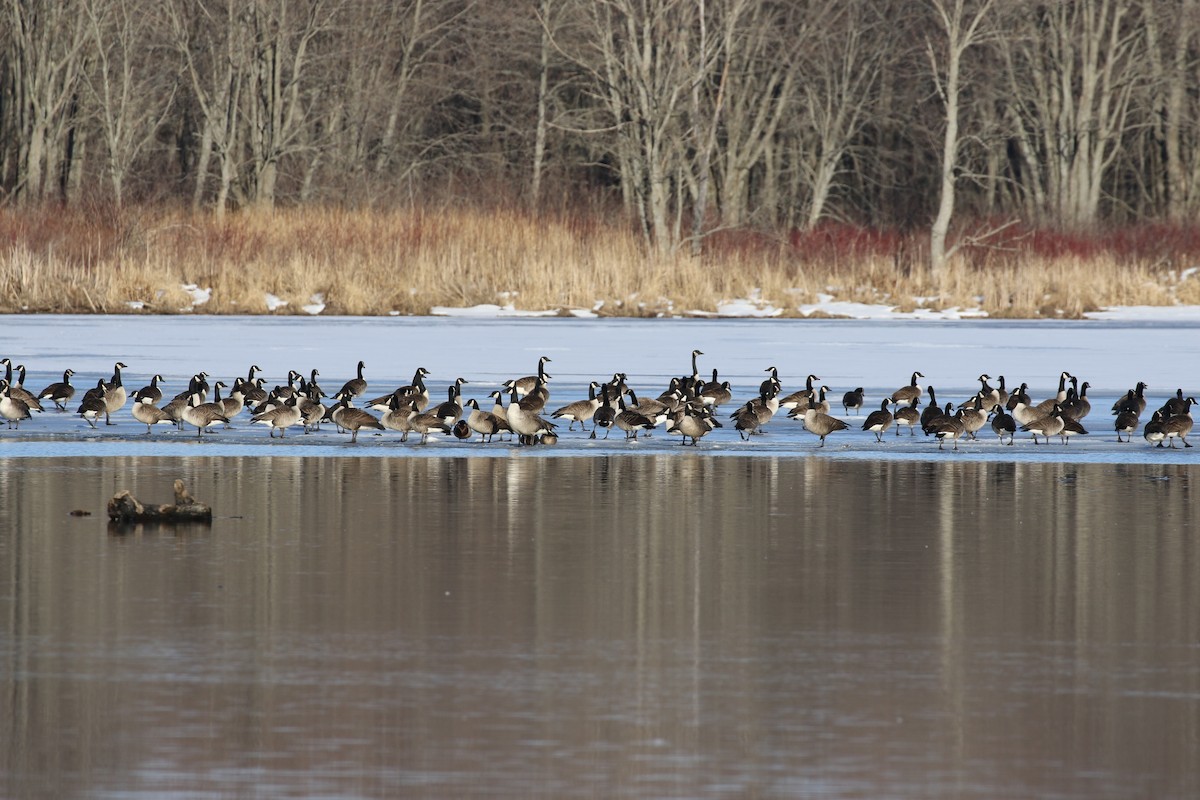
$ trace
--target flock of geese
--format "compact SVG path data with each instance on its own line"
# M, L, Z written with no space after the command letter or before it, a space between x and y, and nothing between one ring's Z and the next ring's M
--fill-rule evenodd
M682 445L694 445L715 429L730 424L744 440L761 433L781 410L825 444L826 437L850 429L850 423L831 415L830 389L808 374L804 388L785 395L777 369L770 366L757 394L726 415L719 410L733 401L732 386L713 369L710 381L700 377L697 360L702 351L691 352L691 373L674 378L658 396L638 396L623 373L589 384L588 396L549 411L549 357L540 357L535 374L504 381L502 389L491 392L492 406L485 410L476 399L462 399L463 377L449 384L446 401L433 404L425 380L431 372L418 367L410 383L369 399L363 361L358 362L356 375L330 396L320 387L316 368L307 377L291 370L285 383L268 390L259 366L251 365L246 376L210 384L205 371L192 376L185 391L164 402L161 374L130 395L123 384L124 363L116 362L111 379L101 379L84 393L75 412L94 429L102 417L106 424L132 400L131 415L151 433L155 425L196 428L197 436L229 424L245 411L251 423L266 426L272 439L297 426L307 433L329 423L356 441L359 430L394 431L405 441L415 432L423 444L433 432L490 443L497 436L514 437L520 445L554 444L563 420L571 432L577 424L594 439L602 428L606 440L614 427L632 441L661 427L669 434L680 435ZM1010 394L1002 375L994 387L988 374L979 375L980 390L965 402L939 404L934 387L921 385L922 373L913 371L910 382L885 397L860 425L881 443L888 430L915 432L918 427L942 449L948 440L957 451L960 438L974 439L988 424L1001 443L1012 445L1018 432L1030 433L1035 444L1048 444L1055 436L1065 445L1072 437L1088 434L1082 423L1092 410L1087 394L1089 383L1063 371L1055 394L1035 404L1025 383ZM0 382L0 414L12 429L50 404L63 413L76 395L73 369L35 395L24 387L26 367L3 357L5 376ZM1175 447L1176 439L1190 448L1191 408L1197 401L1179 390L1142 425L1144 439L1153 445ZM1140 382L1111 406L1118 441L1130 441L1146 409L1145 383ZM843 393L841 403L844 415L859 414L865 401L862 387Z

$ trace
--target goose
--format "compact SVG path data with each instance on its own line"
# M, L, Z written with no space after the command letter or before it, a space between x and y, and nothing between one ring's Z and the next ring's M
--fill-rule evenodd
M12 396L11 386L6 379L0 379L0 414L7 422L9 428L19 428L20 421L31 418L30 407L22 400Z
M113 425L109 416L123 407L127 399L127 394L122 382L121 370L129 367L121 362L117 362L114 367L114 372L111 380L105 385L106 425Z
M352 398L362 396L365 392L368 385L363 376L363 371L365 366L364 362L360 360L357 364L357 370L356 377L347 381L334 396L343 395Z
M1006 387L1006 380L1004 375L1000 375L998 378L998 388L995 390L998 396L997 403L998 405L1005 406L1009 398L1009 393Z
M149 387L145 387L134 393L133 398L134 402L131 410L133 418L147 427L146 436L150 435L154 425L159 424L175 425L175 421L167 411L155 405L151 395L144 394Z
M779 386L774 384L760 386L759 396L750 401L759 418L760 425L766 425L773 417L780 407L780 400L778 396ZM767 391L763 391L765 387Z
M1050 414L1056 404L1060 406L1066 401L1067 394L1066 385L1072 376L1068 372L1062 371L1060 375L1058 389L1056 393L1053 397L1042 401L1035 406L1035 410L1041 415L1046 415Z
M461 396L461 386L465 383L470 383L465 378L459 377L448 388L448 400L440 404L432 413L447 424L451 426L461 418L463 411Z
M937 403L936 394L934 387L930 386L928 390L930 400L929 403L923 410L920 417L920 424L924 433L928 436L933 432L932 423L942 416L945 413Z
M134 394L141 399L138 402L156 405L161 401L163 395L159 384L165 380L161 374L156 374L152 376L150 384L138 390Z
M615 417L615 425L626 433L626 439L638 440L638 431L651 431L655 426L655 422L637 411L629 408L625 405L624 395L618 395L618 404L619 410Z
M1124 410L1131 410L1139 416L1145 410L1146 404L1144 392L1149 386L1143 382L1138 382L1133 390L1132 390L1114 404L1112 410L1114 414L1118 414Z
M964 434L969 435L972 440L977 439L976 433L987 423L987 413L983 411L983 401L981 397L977 396L973 402L971 407L964 409L959 409L959 418L964 427Z
M1190 408L1197 401L1192 397L1187 397L1184 402L1185 411L1182 413L1167 417L1163 423L1164 438L1171 448L1175 447L1174 442L1176 438L1182 441L1187 448L1193 447L1185 437L1190 434L1193 426L1193 420L1190 413Z
M58 411L63 412L67 410L66 405L73 397L75 393L75 387L71 385L70 380L75 373L71 368L64 371L62 382L50 383L38 396L39 400L49 400L54 403Z
M694 398L699 390L696 383L689 383L673 377L667 389L656 398L656 402L662 404L666 409L668 414L672 415L679 409L685 398L689 400Z
M1091 412L1091 404L1086 395L1091 383L1085 381L1076 388L1077 379L1073 376L1071 380L1073 384L1069 393L1071 395L1067 402L1063 404L1063 411L1065 416L1076 420L1083 420Z
M392 393L364 403L365 407L371 410L385 412L389 409L391 397L396 396L401 402L401 407L406 409L408 400L416 401L418 408L418 412L423 412L428 405L430 400L429 392L423 380L431 374L425 367L418 367L414 373L412 381L409 385L399 387Z
M512 387L516 389L519 396L524 397L534 390L540 380L543 390L550 376L545 373L545 364L553 361L547 356L541 356L538 361L537 374L533 376L527 376L511 381Z
M1043 415L1039 414L1034 407L1029 405L1027 395L1023 393L1012 396L1010 400L1012 416L1018 425L1024 425L1034 421ZM1015 404L1012 403L1015 398Z
M319 400L319 387L315 393L310 383L308 393L297 393L297 405L300 411L304 434L319 430L320 423L331 418L333 408L324 406Z
M459 420L452 426L451 431L455 438L464 441L469 439L473 436L473 432L465 420Z
M863 423L862 430L869 431L875 434L878 443L882 443L882 436L891 426L894 420L894 416L888 409L890 402L890 398L885 398L881 403L880 409L870 413Z
M507 432L510 436L514 433L507 422L507 412L503 402L503 392L497 390L490 393L488 396L493 398L494 402L491 413L504 423L502 433ZM502 434L502 441L504 439Z
M933 433L939 442L939 450L943 449L944 441L948 439L952 440L954 444L953 450L957 451L957 442L966 431L966 427L963 421L964 409L959 409L954 415L950 414L951 404L947 404L946 413L933 422Z
M524 445L534 444L537 437L554 431L556 425L538 416L536 412L525 408L522 404L516 384L510 388L510 403L507 410L508 422L510 426L517 435L520 443ZM536 388L531 388L530 393L525 399L527 399L536 392Z
M18 364L16 368L17 375L15 380L10 384L9 389L10 394L13 398L25 403L31 411L36 411L40 413L44 411L43 407L38 398L24 388L23 384L26 377L26 367L22 364Z
M352 394L344 392L339 392L335 396L339 401L331 413L331 417L338 426L351 432L351 444L356 443L358 431L363 428L379 430L385 429L379 420L365 410L353 407L351 404ZM444 426L448 433L450 427Z
M251 417L251 424L260 424L268 427L270 437L274 438L275 430L280 430L280 438L284 438L286 429L301 422L302 417L299 405L299 396L295 395L286 399L280 404L258 413Z
M672 410L667 404L655 399L645 398L639 399L633 389L628 389L626 393L630 399L631 409L653 421L654 427L666 421Z
M588 390L588 398L584 400L579 400L564 406L552 412L551 417L557 419L565 418L569 420L568 432L573 430L573 425L578 421L581 425L581 430L586 431L585 421L590 420L600 405L600 401L596 396L596 391L599 387L599 383L594 380L589 383Z
M601 386L601 404L592 415L593 428L589 439L596 439L596 429L601 428L606 429L605 439L607 439L616 419L617 411L610 402L609 385L605 384Z
M803 424L805 430L820 437L820 447L824 447L826 436L834 432L848 429L848 425L844 422L820 411L811 407L804 413Z
M893 404L898 405L909 402L913 398L920 398L922 394L922 389L917 380L926 376L919 372L913 372L911 377L910 384L894 391L891 396Z
M1147 422L1143 429L1143 436L1146 441L1156 445L1158 447L1163 447L1162 443L1165 437L1163 414L1159 411L1155 411L1152 416L1151 420Z
M830 411L830 404L826 396L830 388L823 385L806 399L799 401L796 406L788 412L788 416L793 419L802 418L805 412L810 408L814 408L820 412L828 414Z
M399 395L392 394L389 400L389 406L382 415L380 421L384 428L388 430L401 433L401 442L406 442L412 429L411 419L420 413L415 409L416 403L412 400L402 400Z
M805 389L794 392L784 397L780 402L780 407L793 411L799 411L801 414L807 408L810 401L815 396L814 389L814 382L822 379L817 376L811 374L806 377L806 385Z
M317 381L319 374L318 370L315 368L311 370L310 379L306 387L309 396L318 403L321 397L326 397L327 395L319 385Z
M989 409L1002 402L1000 390L990 386L988 382L991 378L986 374L981 374L978 379L981 383L981 387L978 396L982 402L982 407ZM1001 376L1001 381L1003 380L1003 376Z
M717 368L713 368L712 373L712 379L699 387L699 392L703 393L706 390L721 386L722 382L720 381Z
M507 423L489 412L481 410L476 400L472 398L466 402L466 406L470 411L466 418L465 423L469 430L480 434L480 443L491 442L495 434L508 429Z
M852 408L857 415L860 411L864 403L864 392L863 387L859 387L847 392L843 396L842 401L844 413L848 414Z
M715 410L732 399L731 383L727 381L724 381L715 386L708 385L703 388L699 396L700 401L706 406L713 408Z
M1038 442L1038 435L1043 436L1048 444L1050 437L1060 434L1064 426L1064 422L1061 416L1061 406L1055 402L1049 414L1039 415L1029 422L1022 425L1021 430L1029 432L1033 435L1035 446Z
M1027 392L1028 387L1026 383L1022 383L1015 392L1011 393L1005 405L1008 411L1014 411L1019 403L1023 403L1030 406L1031 402Z
M185 423L197 427L197 440L201 441L201 435L205 429L221 424L226 424L230 421L225 415L221 404L214 402L202 402L202 395L198 392L193 394L187 405L182 409L182 417Z
M699 383L699 377L697 357L705 354L698 349L694 349L691 354L691 365L692 369L690 375L685 377L684 381L690 385L695 385ZM714 381L715 379L715 370L714 372Z
M1059 434L1063 444L1069 444L1070 438L1077 435L1086 435L1089 433L1078 420L1064 413L1061 416L1063 427Z
M920 397L914 397L909 400L909 405L903 407L896 410L894 414L894 420L896 427L896 436L900 436L900 426L908 426L910 430L910 436L915 436L915 427L919 424L921 413L917 406Z
M265 384L265 379L261 377L257 377L248 383L243 383L242 388L244 405L248 406L252 411L258 411L260 406L267 400L268 395L264 388Z
M86 391L76 412L94 429L96 428L95 421L106 412L105 393L105 382L103 378L97 380L97 386Z
M770 373L770 377L761 382L759 389L760 394L767 394L778 393L781 386L778 375L778 370L774 365L763 370Z
M215 390L214 395L214 403L218 403L222 406L223 412L226 417L230 421L243 411L244 407L244 394L240 388L235 388L226 398L220 398L219 391L216 387L222 388L226 388L226 384L222 382L217 382L214 386Z
M690 405L684 405L668 423L667 432L681 434L681 445L687 446L690 437L692 446L696 446L699 439L706 435L721 424L713 418L708 410L694 411Z
M1161 408L1164 413L1165 418L1169 419L1170 417L1188 412L1188 405L1185 400L1182 388L1178 388L1175 396L1167 400Z
M756 434L761 424L759 416L754 406L754 401L750 400L730 415L734 422L734 428L739 432L739 436L744 440L748 440L750 436Z
M1131 410L1123 410L1118 413L1114 422L1114 428L1117 435L1118 442L1130 442L1132 434L1137 428L1140 423L1138 414ZM1127 438L1124 440L1121 439L1121 433L1125 433Z
M533 386L523 397L519 397L518 403L523 410L529 413L536 414L542 411L545 407L549 394L544 382L541 378L536 378ZM509 387L510 391L516 390L515 384Z
M1016 430L1016 423L1013 417L1007 413L1001 403L996 403L992 409L994 415L992 419L991 426L992 430L997 434L1001 444L1004 444L1004 436L1009 436L1008 446L1013 444Z

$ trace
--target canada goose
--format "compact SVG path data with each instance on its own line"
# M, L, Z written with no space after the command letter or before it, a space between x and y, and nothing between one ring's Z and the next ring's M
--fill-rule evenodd
M1066 401L1067 394L1066 385L1072 376L1067 372L1063 370L1060 374L1058 389L1054 396L1037 404L1034 409L1041 415L1046 415L1052 412L1053 408L1056 404L1060 406Z
M319 385L317 381L319 374L318 370L315 368L311 370L310 378L306 386L306 390L310 398L319 403L320 398L327 396L323 390Z
M524 396L519 398L517 403L526 413L538 414L545 408L549 394L543 379L539 377L535 379L534 384ZM510 385L510 391L516 390L516 385Z
M1004 444L1004 438L1006 434L1009 438L1008 446L1013 444L1016 430L1016 423L1012 416L1006 413L1002 404L996 403L992 409L994 415L992 419L991 426L992 430L997 434L1001 444Z
M140 399L138 402L157 405L162 398L162 391L159 384L165 380L161 374L156 374L152 376L150 384L140 389L135 393Z
M1071 377L1072 385L1067 402L1063 404L1063 412L1066 417L1077 420L1083 420L1091 411L1091 404L1086 395L1091 383L1085 381L1076 388L1077 378Z
M340 392L335 395L339 401L331 413L331 417L338 426L351 432L351 444L356 443L358 431L363 428L379 430L385 429L381 422L367 411L351 406L351 394ZM448 433L449 427L442 424Z
M1063 427L1059 434L1064 445L1069 444L1070 437L1078 435L1086 435L1089 433L1078 420L1063 413L1060 416L1063 423Z
M265 384L265 379L261 377L256 377L249 383L243 383L242 389L243 395L243 403L256 413L259 408L267 399L268 395L264 388Z
M872 412L868 415L862 426L862 430L870 431L876 435L877 443L882 443L882 436L891 426L894 420L894 416L888 409L890 402L890 398L885 398L881 403L880 409Z
M945 413L937 403L936 394L934 387L928 387L929 399L929 403L923 410L920 417L920 424L924 433L927 436L933 433L932 423L938 419Z
M712 373L712 380L705 383L699 387L698 391L702 393L706 390L721 386L721 382L719 378L717 368L713 368Z
M972 440L977 439L976 433L987 423L987 413L982 410L983 400L977 395L970 408L959 409L959 418L963 425L965 434L969 435Z
M183 408L182 415L184 422L197 427L197 440L201 441L201 435L205 429L221 424L225 424L229 422L221 405L215 402L201 402L202 396L198 392L193 394L188 404Z
M538 416L535 411L527 410L518 398L519 392L515 384L510 388L510 402L507 411L509 425L518 436L521 444L529 445L534 444L536 437L555 431L556 425ZM535 386L526 397L532 395L537 391Z
M1058 403L1054 403L1049 414L1039 415L1029 422L1022 425L1021 430L1029 432L1033 435L1035 446L1038 442L1036 438L1043 435L1048 445L1050 437L1062 433L1064 422L1061 416L1061 407Z
M1084 381L1080 384L1075 376L1071 377L1072 388L1076 389L1077 395L1070 408L1063 409L1076 420L1082 420L1090 414L1091 410L1091 404L1090 400L1087 396L1087 392L1091 385L1089 381Z
M438 418L443 420L446 424L451 426L461 418L463 411L461 396L461 385L470 382L460 376L448 388L448 400L440 404L433 412Z
M9 384L9 392L11 397L26 404L30 411L35 411L40 413L44 411L43 407L38 398L24 388L23 384L26 376L26 368L22 363L16 366L17 377Z
M1028 406L1032 404L1027 392L1028 387L1026 383L1022 383L1017 390L1011 393L1006 403L1004 404L1006 409L1011 412L1015 410L1018 404L1023 403Z
M957 442L965 432L965 426L962 419L964 410L960 409L955 413L951 415L952 404L947 404L946 412L932 423L932 433L939 442L939 450L943 449L944 441L948 439L953 441L954 445L953 449L957 452Z
M284 400L282 404L274 406L251 417L251 424L260 424L269 427L269 436L273 439L275 430L280 430L280 438L284 438L287 428L300 423L302 417L299 405L300 396L293 394L293 396Z
M798 405L787 413L789 417L795 419L802 418L809 408L813 408L822 413L829 414L831 406L827 398L829 387L823 385L813 394L809 396L807 402L802 401L797 404Z
M615 425L626 433L626 439L637 440L639 431L649 431L653 429L656 423L651 419L633 409L629 409L625 404L624 395L618 395L618 402L619 410L615 418Z
M430 402L429 392L423 380L431 374L425 367L418 367L415 372L411 384L397 388L391 395L386 395L364 404L369 409L379 411L387 411L390 399L394 395L400 399L401 407L405 407L409 400L416 402L418 413L423 412Z
M105 393L105 382L102 378L97 381L96 387L90 389L84 394L77 412L91 427L96 428L95 421L106 412Z
M896 436L900 436L900 426L908 426L910 430L910 436L915 436L915 427L919 424L921 412L916 408L919 401L919 397L914 397L909 400L909 405L903 407L896 410L894 414L894 420L896 427Z
M596 428L604 428L606 432L605 439L607 439L616 419L617 411L610 402L609 385L604 383L601 387L601 404L593 414L593 428L589 439L596 439Z
M909 402L913 397L920 398L922 394L922 389L917 380L926 376L919 372L913 372L909 386L901 387L892 393L891 398L892 402L897 405Z
M476 400L472 398L466 401L466 407L471 409L464 422L470 430L480 434L480 443L491 442L495 434L508 429L507 423L489 412L481 410Z
M996 390L998 397L997 404L1001 406L1006 406L1009 398L1009 393L1006 388L1006 380L1004 375L999 375L998 380L999 385Z
M1114 424L1114 428L1119 442L1125 441L1126 443L1130 441L1132 434L1137 428L1140 423L1138 415L1133 410L1123 410L1117 414ZM1121 439L1121 433L1125 433L1127 438L1124 440Z
M121 369L128 367L123 362L117 362L114 367L114 372L111 380L105 385L106 425L113 425L109 416L123 407L127 399L127 394L122 382Z
M473 436L473 432L465 420L459 420L452 426L451 431L452 435L457 439L465 441Z
M684 379L690 386L699 383L699 377L697 357L705 354L698 349L694 349L691 354L691 374ZM715 379L715 372L714 374L714 381Z
M1028 395L1023 392L1013 395L1010 399L1010 409L1015 422L1019 425L1024 425L1034 421L1043 415L1038 413L1035 408L1028 404Z
M804 429L820 437L820 447L824 447L826 436L834 432L848 429L848 425L844 422L820 411L815 408L810 407L805 413L803 420Z
M1143 436L1145 440L1161 448L1165 436L1163 415L1161 411L1155 411L1152 416L1151 420L1146 423L1143 429Z
M10 385L7 380L0 379L0 416L4 416L9 428L19 428L19 421L31 418L29 406L21 399L12 397Z
M744 440L748 440L750 436L757 433L760 426L759 416L754 406L755 401L751 400L730 415L734 422L734 428L739 432L739 436Z
M815 397L814 386L814 382L822 380L817 376L811 374L806 377L806 385L805 389L794 392L786 396L780 401L779 406L783 408L801 413L806 410L811 399Z
M727 381L723 381L715 386L708 385L703 388L699 396L700 401L705 405L709 406L715 410L732 399L731 383Z
M332 420L331 414L333 409L325 407L320 401L320 389L310 382L305 392L297 392L296 397L304 433L306 434L319 429L320 423L327 419Z
M368 385L363 376L363 371L365 366L364 362L360 360L357 364L357 370L356 377L347 381L334 396L343 395L352 398L362 396L365 392Z
M844 413L848 414L852 408L857 416L864 403L864 392L863 387L859 387L847 392L843 396L842 401Z
M175 425L175 421L167 411L156 406L150 398L143 393L151 387L146 387L133 394L132 416L135 420L147 426L146 435L150 435L153 426L157 424Z
M579 400L557 409L551 415L552 419L567 418L569 422L568 432L573 430L573 425L578 421L581 425L581 430L587 431L584 421L590 420L600 405L600 401L596 396L596 391L599 387L599 383L593 380L588 385L588 398L584 400Z
M1196 402L1195 398L1189 397L1184 400L1184 412L1166 418L1163 424L1164 439L1169 442L1169 447L1174 448L1175 439L1182 441L1186 447L1192 447L1185 437L1191 433L1193 425L1193 420L1190 413L1190 408Z
M672 378L667 389L658 396L655 401L665 407L667 414L672 415L677 411L686 399L691 400L697 396L698 389L695 383L687 385L678 378Z
M774 365L763 370L770 373L770 377L761 382L759 389L760 394L766 394L779 393L781 386L778 375L778 370Z
M401 400L400 396L394 394L390 396L388 409L383 413L380 421L384 428L388 430L401 433L401 442L406 442L409 434L412 430L411 420L420 413L415 410L415 402L411 400Z
M639 399L633 389L628 389L627 394L632 405L631 409L653 421L654 427L665 422L672 409L666 404L658 400L647 398Z
M1000 393L998 389L994 388L989 385L990 376L986 374L981 374L978 379L981 383L981 387L977 396L980 398L982 407L989 409L1001 402Z
M689 437L693 446L698 445L698 440L709 433L721 423L712 418L711 413L707 411L694 411L690 405L684 405L668 423L667 433L677 433L681 435L681 445L687 445Z
M490 392L488 396L493 398L494 402L491 412L499 420L503 423L502 433L502 441L506 440L503 434L508 432L510 440L513 432L507 421L507 411L504 405L503 400L504 392L497 390Z
M37 396L39 400L51 400L60 412L66 412L66 403L72 399L75 393L75 387L71 385L70 380L75 373L72 369L64 370L63 381L50 384Z
M519 396L524 397L534 390L540 380L543 390L545 390L546 382L552 377L545 373L545 364L553 361L547 356L541 356L538 361L537 374L533 376L527 376L511 381L512 387L516 389ZM546 390L547 398L548 400L548 390Z
M1160 409L1164 412L1164 418L1169 419L1173 416L1188 412L1188 406L1185 400L1182 388L1178 388L1175 396L1168 399Z
M1113 414L1118 414L1124 410L1130 410L1139 416L1145 410L1146 404L1144 392L1149 386L1143 382L1138 382L1133 390L1129 392L1115 403L1112 408Z
M214 402L221 404L224 414L229 421L233 419L244 410L244 394L242 389L242 385L239 381L238 387L232 390L227 397L219 399L219 395L214 393ZM218 385L222 388L226 388L226 384L219 382L214 386Z
M289 370L287 377L287 383L284 385L276 385L271 393L277 398L282 401L292 397L297 392L297 382L302 380L302 376L294 370Z

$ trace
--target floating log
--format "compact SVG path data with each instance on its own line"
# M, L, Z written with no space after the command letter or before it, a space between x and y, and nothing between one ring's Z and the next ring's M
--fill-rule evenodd
M173 504L156 505L140 503L128 490L119 491L108 503L107 508L110 521L127 523L148 522L170 523L191 522L212 523L212 511L210 506L200 503L193 498L181 479L175 479L174 484L175 500Z

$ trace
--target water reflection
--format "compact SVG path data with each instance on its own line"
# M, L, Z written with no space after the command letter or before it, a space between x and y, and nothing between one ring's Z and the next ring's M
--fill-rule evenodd
M1193 760L1200 734L1200 613L1195 532L1199 527L1188 467L715 458L675 454L644 457L352 459L113 459L102 463L0 460L0 719L4 719L0 795L21 797L87 795L582 796L1196 796L1200 786ZM168 500L175 476L215 508L213 527L110 534L100 509L122 487L149 501Z

